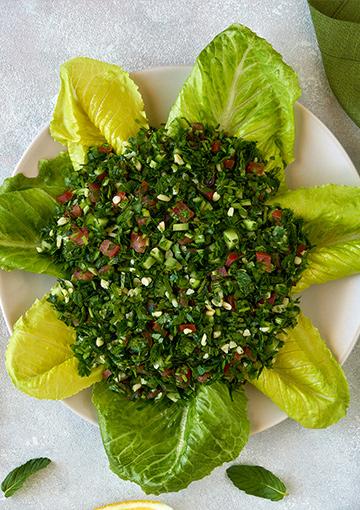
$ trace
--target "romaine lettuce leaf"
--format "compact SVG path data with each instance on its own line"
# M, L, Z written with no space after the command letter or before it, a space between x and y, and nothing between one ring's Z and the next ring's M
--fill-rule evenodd
M296 293L301 292L312 285L325 283L329 281L335 280L360 273L360 238L356 240L338 244L316 248L308 257L308 266L302 274L301 278L293 290Z
M264 369L257 380L251 380L252 384L268 397L292 418L305 427L312 428L322 428L332 425L345 416L349 401L349 390L345 376L340 366L322 339L318 331L308 318L300 313L297 327L288 331L287 335L283 337L284 345L278 354L272 369Z
M0 194L0 268L6 270L18 269L38 273L44 273L57 276L61 275L61 270L50 258L38 253L36 248L40 243L40 231L56 213L56 202L47 192L34 188L20 191L14 191Z
M21 173L15 175L4 180L3 184L0 187L0 194L15 191L19 191L32 188L38 188L43 190L53 197L56 197L62 193L66 188L66 180L73 171L73 167L68 152L61 152L59 155L52 159L39 161L39 172L37 176L30 178Z
M71 344L75 341L75 330L67 326L63 321L59 320L57 312L47 300L47 295L40 300L36 300L29 310L16 322L6 352L6 367L14 385L23 392L40 399L64 399L101 380L103 368L98 366L89 377L81 377L78 373L77 367L78 363L71 348Z
M133 481L140 485L145 492L155 494L183 489L190 483L207 475L216 467L237 457L248 439L249 424L246 412L246 399L243 389L235 390L231 399L227 386L220 383L200 387L196 396L188 401L173 403L163 400L156 402L134 402L111 390L106 382L95 385L93 392L93 402L97 410L102 439L110 462L111 469L122 478Z
M62 64L60 71L61 87L50 127L51 134L54 139L67 147L72 161L75 167L85 162L88 147L102 144L106 141L112 145L117 153L122 151L124 141L136 133L141 126L147 126L143 102L137 86L130 78L127 72L118 66L83 57L79 57Z
M304 220L304 229L310 240L313 243L318 247L360 238L360 219L359 215L360 195L360 187L353 187L342 185L328 184L309 188L300 188L277 195L270 200L269 203L278 204L282 207L292 209L295 215Z
M171 109L167 123L169 130L176 129L177 122L201 122L213 126L218 126L231 134L255 141L267 159L275 158L268 163L268 169L277 166L282 168L294 159L294 104L301 93L296 74L282 59L269 43L241 24L234 24L218 35L214 39L200 54L175 103Z
M352 275L360 272L360 219L359 215L360 193L360 187L353 187L330 184L312 188L302 188L284 193L273 198L268 202L292 209L296 216L304 220L304 230L315 247L308 255L308 265L293 292L299 292L314 284L318 284Z

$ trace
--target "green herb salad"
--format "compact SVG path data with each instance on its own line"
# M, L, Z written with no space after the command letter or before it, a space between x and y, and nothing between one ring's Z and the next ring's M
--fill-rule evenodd
M284 170L293 159L295 131L293 106L300 94L297 76L270 45L243 25L232 25L219 35L201 52L171 109L166 124L157 128L149 126L139 90L126 72L118 66L80 57L61 65L61 88L49 130L53 138L68 149L52 160L40 161L38 177L28 178L20 174L6 180L0 188L0 267L5 270L17 269L56 276L58 282L15 323L6 354L6 368L16 388L36 398L65 399L91 386L102 438L111 469L123 479L135 481L147 493L175 492L210 473L214 468L237 457L249 438L245 384L253 384L292 418L309 428L327 427L345 416L350 396L342 369L309 319L301 312L299 292L311 286L360 272L360 188L330 184L313 188L287 190Z
M140 130L119 157L106 145L90 149L87 163L69 179L69 189L56 198L60 204L57 217L44 230L42 243L38 251L52 257L67 272L68 280L61 279L51 292L49 300L59 312L62 320L76 329L76 340L72 347L79 362L79 374L87 376L97 365L104 365L111 388L123 392L131 398L159 399L165 396L174 401L193 395L199 385L222 381L232 387L258 376L264 366L271 366L283 342L277 337L288 328L294 326L299 309L291 291L299 279L306 260L305 255L310 244L291 210L265 204L280 186L275 170L265 173L265 165L255 143L227 135L198 123L179 130L175 137L169 137L164 129Z

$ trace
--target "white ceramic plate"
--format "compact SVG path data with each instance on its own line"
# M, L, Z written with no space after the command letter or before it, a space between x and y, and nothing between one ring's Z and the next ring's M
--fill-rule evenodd
M296 118L296 161L287 170L287 180L289 187L294 188L329 183L345 184L359 186L360 180L355 168L345 151L335 137L314 115L298 103L295 108ZM355 344L360 328L360 275L312 288L304 292L301 307L320 330L324 339L340 361L344 361ZM168 112L190 70L188 66L155 68L131 74L139 86L144 99L146 111L151 125L157 125L166 121ZM10 273L0 272L0 301L9 331L16 320L32 304L36 297L40 297L48 291L54 279L41 275L15 271ZM249 385L247 392L249 397L249 410L253 434L266 429L284 420L286 416L268 399ZM14 172L32 176L36 175L38 160L53 157L63 148L51 139L47 126L39 134L24 154ZM96 414L90 400L90 390L86 390L63 402L84 419L96 424Z

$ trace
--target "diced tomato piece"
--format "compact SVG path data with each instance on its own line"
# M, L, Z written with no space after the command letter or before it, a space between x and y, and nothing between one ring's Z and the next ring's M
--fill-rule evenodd
M219 268L218 267L217 272L223 277L227 277L228 275L227 269L223 266Z
M120 246L114 243L110 240L109 239L105 239L101 244L99 248L100 252L105 256L112 258L117 255L117 254L120 250Z
M81 207L77 204L76 204L71 208L70 213L71 217L76 218L80 217L82 215L83 211Z
M162 332L162 328L161 328L160 324L159 324L155 321L151 321L150 324L151 329L156 332Z
M233 358L233 362L235 363L241 360L241 359L243 355L238 353L239 352L235 352Z
M197 379L200 383L204 383L208 381L210 379L211 375L211 373L209 372L205 372L204 374L197 377ZM224 374L225 372L225 367L224 369Z
M165 378L168 378L172 376L173 374L173 369L169 368L164 369L161 373L161 376Z
M178 384L183 385L187 385L190 383L191 375L192 377L192 372L190 368L188 367L182 367L178 369L177 369L175 374L175 378Z
M224 367L224 371L223 369L224 375L228 375L230 369L230 365L228 362Z
M97 180L101 182L102 181L106 178L108 174L107 173L105 170L104 172L97 176Z
M195 131L204 131L204 125L201 123L193 123L192 125L192 129Z
M235 295L230 295L226 297L226 302L228 302L231 306L233 311L236 310L236 300L234 296Z
M194 216L194 212L182 201L178 201L172 209L173 212L178 218L181 222L185 222L192 218Z
M142 234L140 234L136 232L132 232L130 236L130 248L134 249L136 253L143 253L145 252L148 245L149 245L149 241L148 237Z
M116 193L113 198L115 197L119 197L120 198L120 202L128 200L127 197L127 196L126 192L122 191L120 191Z
M188 324L183 324L179 325L179 330L180 332L184 332L185 329L188 329L194 332L197 330L196 325L192 323L186 323Z
M230 252L227 256L225 263L226 268L227 267L230 267L235 261L239 259L239 254L235 252Z
M150 348L151 347L152 347L154 342L153 341L152 336L151 338L151 333L147 331L145 331L144 330L143 335L145 338Z
M186 245L193 242L193 239L189 237L185 236L183 238L178 241L178 244L182 245Z
M271 214L272 218L274 219L276 223L280 223L280 222L282 218L282 210L278 209L275 209Z
M111 153L113 149L112 148L112 147L108 145L106 146L107 145L103 145L98 147L98 151L102 153Z
M63 204L67 202L72 199L73 195L73 192L69 190L67 191L66 191L62 194L56 197L56 199L59 203Z
M299 244L301 245L298 245L296 253L297 256L302 256L303 254L303 252L307 250L307 246L303 244Z
M271 272L272 268L272 264L271 255L268 254L264 252L256 252L256 258L257 262L264 264L266 272Z
M211 152L216 153L220 151L221 147L221 145L220 141L217 140L213 142L211 146Z
M249 162L246 167L246 172L249 173L255 173L259 176L263 175L265 170L265 167L263 163L253 162Z
M100 184L95 182L96 183L90 183L89 186L89 191L90 189L89 196L90 200L92 203L96 203L98 201L100 194Z
M103 266L98 270L99 275L105 274L106 273L110 270L112 266L108 264Z
M213 199L214 191L206 191L208 192L204 192L205 197L209 200L212 200Z
M75 244L79 246L84 246L82 245L87 244L87 241L89 236L89 232L87 228L88 227L82 227L80 228L76 226L73 227L73 232L69 237L70 240Z
M225 168L230 170L233 169L233 168L235 164L235 160L233 159L226 159L228 160L224 160L223 163Z
M274 305L275 301L276 301L277 295L274 293L272 293L270 297L270 298L267 299L268 303L271 303L269 304Z
M107 369L103 371L102 375L103 379L108 379L112 373L109 369Z
M138 217L140 218L136 218L136 221L139 227L143 226L144 225L147 223L149 218L145 217Z
M257 360L256 359L252 351L248 346L244 346L243 351L244 349L244 354L253 361Z
M145 206L149 208L152 208L156 206L157 202L156 200L151 198L150 196L146 195L144 197L143 195L142 201Z
M146 398L149 400L153 399L159 394L161 390L157 389L152 391L151 391L147 394Z
M88 271L76 270L73 274L72 276L74 280L88 281L92 280L94 278L94 274L92 272Z
M147 181L142 181L137 191L137 194L143 195L144 194L149 190L149 185Z

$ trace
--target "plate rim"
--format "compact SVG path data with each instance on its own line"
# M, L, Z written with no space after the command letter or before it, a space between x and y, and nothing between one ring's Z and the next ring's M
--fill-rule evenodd
M360 186L360 176L355 166L346 150L336 136L325 124L325 123L303 104L297 101L294 106L294 112L297 107L311 118L326 135L331 137L333 141L344 157L353 176L358 180ZM13 176L20 172L20 168L25 160L33 151L35 146L44 136L49 135L49 128L50 122L45 122L26 148L16 165L10 176ZM178 65L160 65L152 67L148 67L140 70L129 72L130 77L136 82L136 76L154 73L170 72L175 72L180 68L191 72L192 66L187 64L180 64ZM342 366L353 350L360 336L360 321L358 327L347 349L340 358L339 362ZM81 418L91 424L98 427L98 423L95 423L90 417L85 415L79 410L75 408L66 400L60 400L60 402ZM269 425L265 425L256 430L253 434L260 433L277 425L290 418L284 413L284 415L277 418ZM7 329L10 335L13 333L13 324L10 324L7 314L5 313L3 297L0 294L0 306Z

